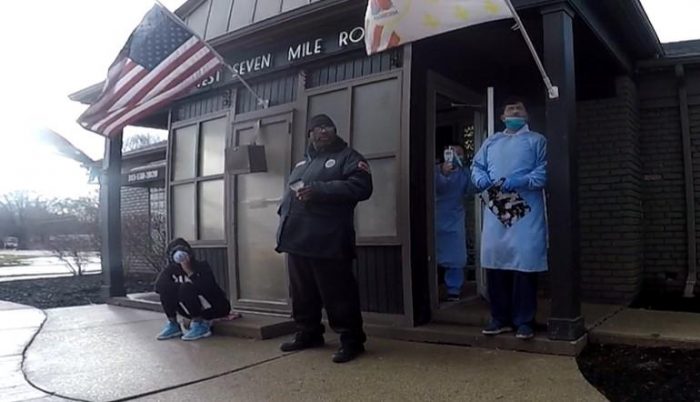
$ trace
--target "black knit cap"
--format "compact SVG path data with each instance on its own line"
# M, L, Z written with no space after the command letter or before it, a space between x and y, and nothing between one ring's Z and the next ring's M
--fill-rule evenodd
M324 114L320 114L312 117L308 122L307 126L309 131L310 131L317 127L325 126L332 127L336 130L336 125L330 117Z

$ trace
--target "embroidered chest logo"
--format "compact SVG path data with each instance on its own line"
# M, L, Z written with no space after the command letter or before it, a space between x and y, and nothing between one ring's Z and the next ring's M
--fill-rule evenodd
M334 159L330 159L325 162L325 167L327 168L331 168L335 166L336 164L336 160Z

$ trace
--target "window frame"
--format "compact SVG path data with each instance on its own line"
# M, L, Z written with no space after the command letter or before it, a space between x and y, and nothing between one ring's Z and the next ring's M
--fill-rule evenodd
M186 184L194 184L194 189L193 193L195 209L193 226L196 239L186 239L192 246L203 247L218 247L225 246L228 241L228 236L226 212L226 181L225 166L221 173L204 176L199 176L201 169L201 131L203 123L221 118L225 119L226 134L225 139L229 139L231 128L231 114L228 109L198 116L194 118L173 122L171 118L168 136L166 178L167 187L166 196L167 231L168 239L171 240L175 238L173 221L174 201L172 194L175 186ZM201 240L200 219L200 183L221 180L224 187L224 194L223 207L221 212L224 223L223 238L215 240ZM193 125L197 126L195 142L195 174L193 178L174 180L173 176L175 136L176 130ZM221 151L225 153L226 140Z
M402 219L402 189L407 178L403 168L404 162L403 158L404 148L407 144L403 134L407 124L404 113L405 94L403 89L404 79L404 73L401 69L397 69L348 80L304 90L299 100L303 113L308 114L310 107L311 98L317 95L343 90L347 90L347 113L348 117L346 125L338 128L348 132L348 146L353 147L353 122L354 112L353 103L355 87L363 86L389 80L396 79L400 86L399 113L400 124L396 147L393 152L379 152L363 153L371 168L372 161L384 159L394 159L397 168L395 205L396 217L396 233L392 236L363 236L358 231L356 241L357 246L399 246L403 244L403 234L406 230L405 223ZM357 211L355 217L355 227L357 231Z

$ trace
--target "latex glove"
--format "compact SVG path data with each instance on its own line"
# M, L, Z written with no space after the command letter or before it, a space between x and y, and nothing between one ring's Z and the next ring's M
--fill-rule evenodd
M483 177L479 179L477 183L475 183L479 191L483 191L489 188L494 184L492 180L487 177Z
M529 179L525 176L513 176L506 178L502 187L504 191L508 192L512 192L526 188L529 183Z
M455 169L454 165L452 163L446 162L441 165L441 170L443 175L446 176L450 175Z

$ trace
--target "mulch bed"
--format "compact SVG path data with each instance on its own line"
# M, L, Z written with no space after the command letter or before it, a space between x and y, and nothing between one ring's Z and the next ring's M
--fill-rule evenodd
M700 401L700 350L680 350L665 348L646 348L617 345L589 345L578 358L578 365L585 378L610 400L614 402L623 401Z
M647 292L640 295L636 301L632 304L631 308L639 308L652 310L671 311L695 313L700 313L700 295L693 298L685 298L679 293L671 293L671 292L662 294Z
M36 279L0 282L0 300L13 302L33 306L41 309L104 303L105 299L101 293L101 274L90 274L81 276ZM125 285L128 293L136 293L152 291L156 273L152 274L130 274L125 279Z

